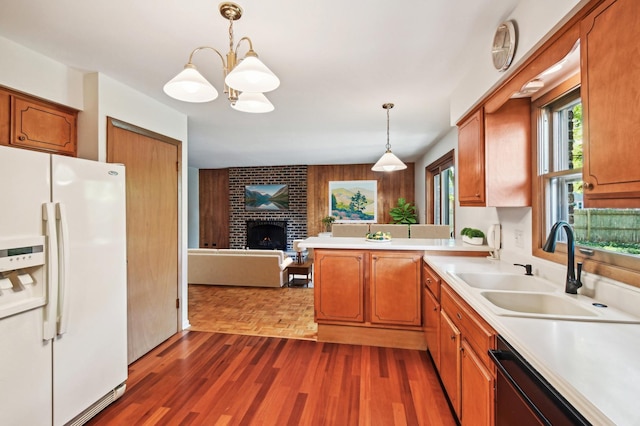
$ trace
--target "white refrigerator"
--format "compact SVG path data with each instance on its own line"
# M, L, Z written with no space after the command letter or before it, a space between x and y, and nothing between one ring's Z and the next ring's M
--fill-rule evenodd
M0 426L82 424L124 393L127 374L126 228L125 213L125 170L123 166L0 146Z

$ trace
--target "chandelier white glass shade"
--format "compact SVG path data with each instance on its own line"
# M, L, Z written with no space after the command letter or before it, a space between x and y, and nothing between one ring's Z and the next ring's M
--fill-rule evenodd
M263 93L255 92L242 92L239 96L236 102L231 105L233 109L244 112L257 113L264 113L274 111L274 106L266 97Z
M382 106L387 112L387 136L386 151L378 161L374 165L371 170L376 171L389 172L393 171L406 169L407 167L400 159L391 152L391 147L389 141L389 109L394 107L394 103L386 103Z
M163 89L166 94L175 99L187 102L207 102L215 100L218 96L218 92L197 70L193 64L187 63L181 72L168 82L165 85Z
M234 3L222 3L219 8L221 15L229 20L229 51L226 55L226 59L217 49L207 46L197 47L192 51L184 68L180 73L164 85L163 91L172 98L187 102L208 102L217 98L218 90L202 76L193 63L193 58L196 53L202 50L211 50L219 56L222 62L225 79L224 91L227 95L232 107L237 110L245 112L268 112L275 109L263 94L276 89L280 83L278 78L258 57L249 38L245 37L241 38L234 50L233 22L242 16L242 9ZM238 48L244 40L249 44L249 49L244 58L238 63L237 54ZM247 93L241 105L236 106L243 93Z

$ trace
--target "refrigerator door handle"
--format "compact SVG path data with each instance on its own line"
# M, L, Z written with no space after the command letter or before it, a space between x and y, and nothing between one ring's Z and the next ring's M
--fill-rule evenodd
M64 334L67 330L69 310L69 293L67 275L69 271L69 266L70 262L69 253L70 249L69 244L69 232L65 205L62 203L56 203L56 216L59 227L59 237L58 241L59 255L59 284L58 295L59 299L58 304L59 308L58 311L57 332L58 336Z
M47 284L46 295L47 303L44 310L43 340L50 340L54 338L56 334L56 330L58 306L58 260L57 233L55 207L53 203L44 203L42 206L43 220L45 224L46 248L47 257L46 258L46 268Z

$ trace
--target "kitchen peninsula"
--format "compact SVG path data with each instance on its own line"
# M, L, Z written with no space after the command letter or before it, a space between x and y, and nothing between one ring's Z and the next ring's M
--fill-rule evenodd
M453 239L393 239L389 241L368 241L363 238L339 237L311 237L300 243L300 247L314 250L314 316L318 326L318 340L340 343L362 344L415 349L426 349L422 325L422 312L421 293L423 258L425 254L442 254L486 257L490 247L469 245Z

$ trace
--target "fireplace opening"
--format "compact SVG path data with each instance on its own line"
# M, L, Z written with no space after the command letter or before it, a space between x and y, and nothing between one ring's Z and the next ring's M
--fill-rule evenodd
M287 241L287 221L265 220L249 220L246 222L247 228L247 236L246 234L247 247L250 249L280 250L286 251Z

